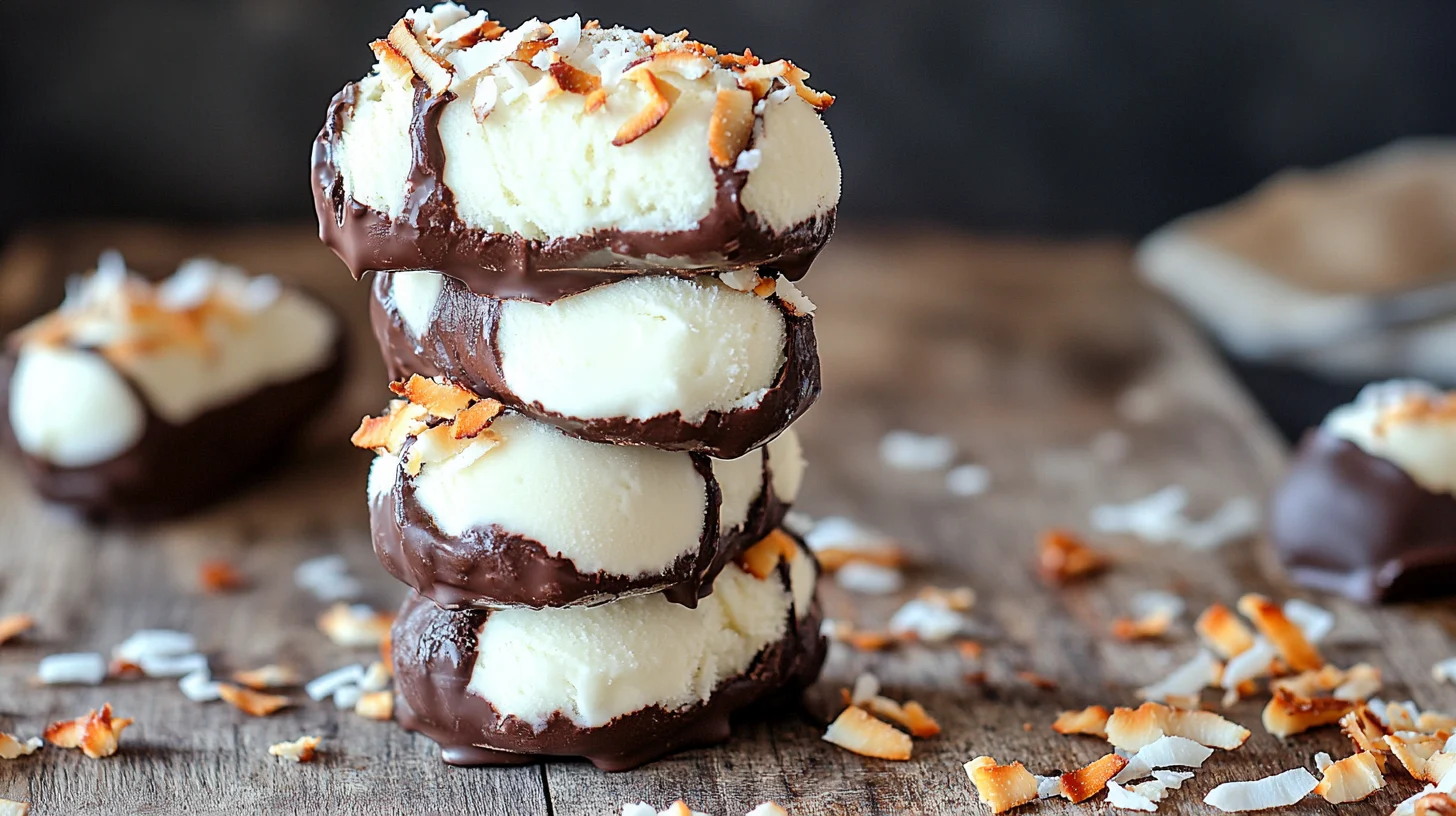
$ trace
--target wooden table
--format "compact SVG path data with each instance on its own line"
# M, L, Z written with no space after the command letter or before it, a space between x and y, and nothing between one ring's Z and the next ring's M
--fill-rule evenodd
M1174 589L1187 597L1191 612L1252 590L1287 596L1261 547L1244 543L1206 554L1103 539L1119 564L1102 578L1055 592L1040 585L1028 567L1036 534L1054 524L1085 530L1092 505L1134 499L1174 482L1189 488L1201 513L1236 495L1265 496L1282 469L1285 448L1193 330L1165 304L1135 285L1123 245L990 242L931 232L843 232L805 284L816 303L826 393L800 425L812 469L799 508L817 516L845 513L899 537L919 562L911 583L973 586L980 597L973 614L986 653L973 662L952 649L917 646L872 655L837 646L813 699L830 699L861 670L877 672L894 696L920 699L946 728L904 764L861 758L826 744L807 716L745 722L730 745L682 754L615 776L574 761L500 770L446 768L428 740L295 695L301 705L267 719L250 718L224 704L192 704L167 680L111 682L99 687L35 687L29 682L42 655L69 650L106 650L143 626L195 632L218 671L286 661L313 675L369 656L331 645L312 625L323 605L295 586L290 573L304 558L341 552L378 607L393 606L404 593L375 563L368 541L364 489L368 457L344 441L359 416L382 405L385 383L365 321L366 292L306 230L258 229L208 233L113 225L30 232L13 243L0 266L0 324L7 328L57 303L61 276L93 264L98 249L116 245L141 270L161 273L186 254L205 253L311 285L353 319L355 367L348 390L285 473L213 510L180 522L138 529L89 529L34 501L12 463L0 468L0 614L27 611L40 622L29 639L0 648L0 729L27 735L110 700L120 715L136 717L118 755L98 762L55 748L0 766L0 797L31 801L34 814L331 813L612 814L639 798L663 807L678 796L714 816L738 816L768 798L798 814L957 814L981 812L960 765L978 754L1023 761L1038 774L1075 767L1107 752L1103 741L1057 736L1047 727L1062 707L1136 702L1131 690L1161 676L1197 649L1186 617L1164 643L1121 644L1107 632L1140 589ZM1428 667L1450 653L1449 612L1436 608L1371 611L1323 598L1340 620L1324 651L1341 666L1368 659L1387 671L1386 697L1456 710L1456 689L1434 685ZM1201 797L1215 784L1311 765L1314 750L1345 751L1341 736L1328 729L1280 743L1257 727L1260 702L1247 702L1232 713L1256 733L1241 750L1219 755L1160 812L1206 813ZM940 474L891 472L877 458L878 440L895 427L947 434L993 475L991 491L977 498L952 498ZM822 588L830 616L881 625L902 597L853 599L826 580ZM241 595L205 595L195 585L199 563L221 556L243 567L252 583ZM323 735L325 753L314 765L285 765L266 754L269 744L308 733ZM1124 432L1131 446L1125 462L1099 460L1089 442L1111 428ZM1393 783L1357 812L1382 813L1417 787L1395 773ZM1048 800L1023 812L1106 812L1101 798L1081 807ZM1017 678L1022 669L1053 679L1059 688L1044 691ZM1321 800L1307 800L1298 812L1330 812Z

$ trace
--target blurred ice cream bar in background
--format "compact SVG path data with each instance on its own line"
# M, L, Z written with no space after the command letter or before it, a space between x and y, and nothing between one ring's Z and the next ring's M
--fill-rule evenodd
M1174 299L1213 335L1276 420L1290 435L1309 425L1368 381L1400 376L1418 377L1446 385L1456 384L1456 141L1406 140L1320 171L1291 170L1280 173L1247 195L1223 206L1187 216L1151 234L1139 248L1137 262L1145 280Z

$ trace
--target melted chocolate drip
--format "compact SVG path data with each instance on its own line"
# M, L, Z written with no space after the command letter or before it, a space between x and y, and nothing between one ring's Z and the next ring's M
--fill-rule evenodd
M336 395L345 373L346 341L340 330L332 352L322 367L290 382L268 385L226 405L210 409L179 426L158 416L139 387L120 371L146 413L144 431L136 444L107 461L84 467L61 467L20 450L8 421L3 423L5 444L17 453L34 488L43 498L70 507L92 521L145 522L181 516L219 500L244 485L257 480L286 461L286 453L310 419L323 411ZM0 361L0 415L9 416L10 382L20 351L13 337Z
M445 153L438 131L438 119L453 93L430 97L418 78L410 130L413 158L404 209L396 218L360 203L347 194L337 162L339 141L357 100L358 83L349 83L334 98L313 149L314 196L321 237L359 278L369 271L432 270L451 275L479 294L550 302L634 274L692 274L694 266L714 272L737 268L770 267L798 281L832 234L836 221L835 209L776 234L741 205L740 194L748 173L714 167L717 191L714 208L692 229L670 232L602 230L581 236L536 240L469 227L459 218L448 187L443 183Z
M477 635L491 613L487 610L446 611L415 594L406 600L394 624L392 636L397 695L396 718L404 728L422 733L441 745L443 761L455 765L520 765L548 757L584 757L606 772L629 770L673 752L722 742L729 738L733 713L784 694L798 694L815 680L824 661L828 645L819 632L821 617L817 602L800 621L791 607L785 637L765 648L743 674L724 680L706 701L672 712L655 705L621 716L603 726L583 728L556 711L539 731L514 716L501 716L490 702L468 689L477 659ZM787 564L779 564L779 578L788 586Z
M375 553L390 574L444 608L455 609L477 606L526 606L536 608L604 603L622 596L662 592L669 601L692 608L712 591L713 580L735 557L779 526L788 508L773 492L770 465L765 455L762 491L752 504L745 524L720 535L718 517L722 494L706 456L692 454L693 462L707 489L703 531L697 552L686 553L662 572L631 576L602 572L582 573L570 559L551 554L542 543L492 525L454 537L443 533L417 499L412 476L398 481L391 492L371 502L371 527Z
M661 449L701 452L719 458L734 459L768 443L810 408L821 391L820 370L812 317L785 314L785 365L755 406L727 411L710 411L697 423L686 422L678 411L643 420L623 417L583 419L549 411L538 402L527 402L510 390L504 378L497 336L502 303L496 298L474 294L459 282L446 277L428 328L420 341L415 339L399 315L390 292L391 274L377 275L372 288L371 321L392 379L403 379L414 373L429 377L442 376L586 441L650 446Z
M1364 603L1407 601L1456 595L1456 495L1431 492L1411 479L1402 468L1324 430L1318 428L1305 435L1287 477L1274 496L1271 511L1270 534L1277 553L1295 582L1322 591L1336 592Z

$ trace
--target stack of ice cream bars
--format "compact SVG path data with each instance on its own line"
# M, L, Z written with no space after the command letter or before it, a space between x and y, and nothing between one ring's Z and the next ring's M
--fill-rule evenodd
M794 692L814 680L825 656L814 587L818 566L799 540L780 527L805 469L793 424L821 389L811 303L795 286L832 232L841 176L830 134L818 115L833 99L809 88L793 63L726 54L687 37L609 28L574 17L508 28L449 3L410 12L374 45L375 70L336 95L313 154L315 191L322 236L358 277L373 271L372 319L397 395L383 415L365 420L354 443L378 452L368 481L374 547L390 573L414 589L392 631L400 722L440 743L445 761L457 764L522 763L547 755L586 757L604 769L626 769L674 750L727 739L731 713Z

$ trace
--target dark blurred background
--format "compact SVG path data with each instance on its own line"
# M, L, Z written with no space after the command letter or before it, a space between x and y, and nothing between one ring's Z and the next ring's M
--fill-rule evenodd
M1068 234L1139 234L1183 212L1226 200L1286 165L1322 165L1407 134L1447 133L1456 128L1456 5L1446 0L1230 0L1187 2L1135 0L901 0L738 0L712 3L657 0L499 0L484 7L511 26L532 15L548 19L569 13L666 31L687 27L706 41L771 57L788 56L813 73L812 84L841 96L829 116L844 166L846 220L927 220L984 230ZM202 221L309 219L308 152L332 93L372 65L367 42L384 34L403 9L399 0L128 0L124 2L3 0L7 19L0 65L2 108L0 234L27 220L77 216L135 216Z

